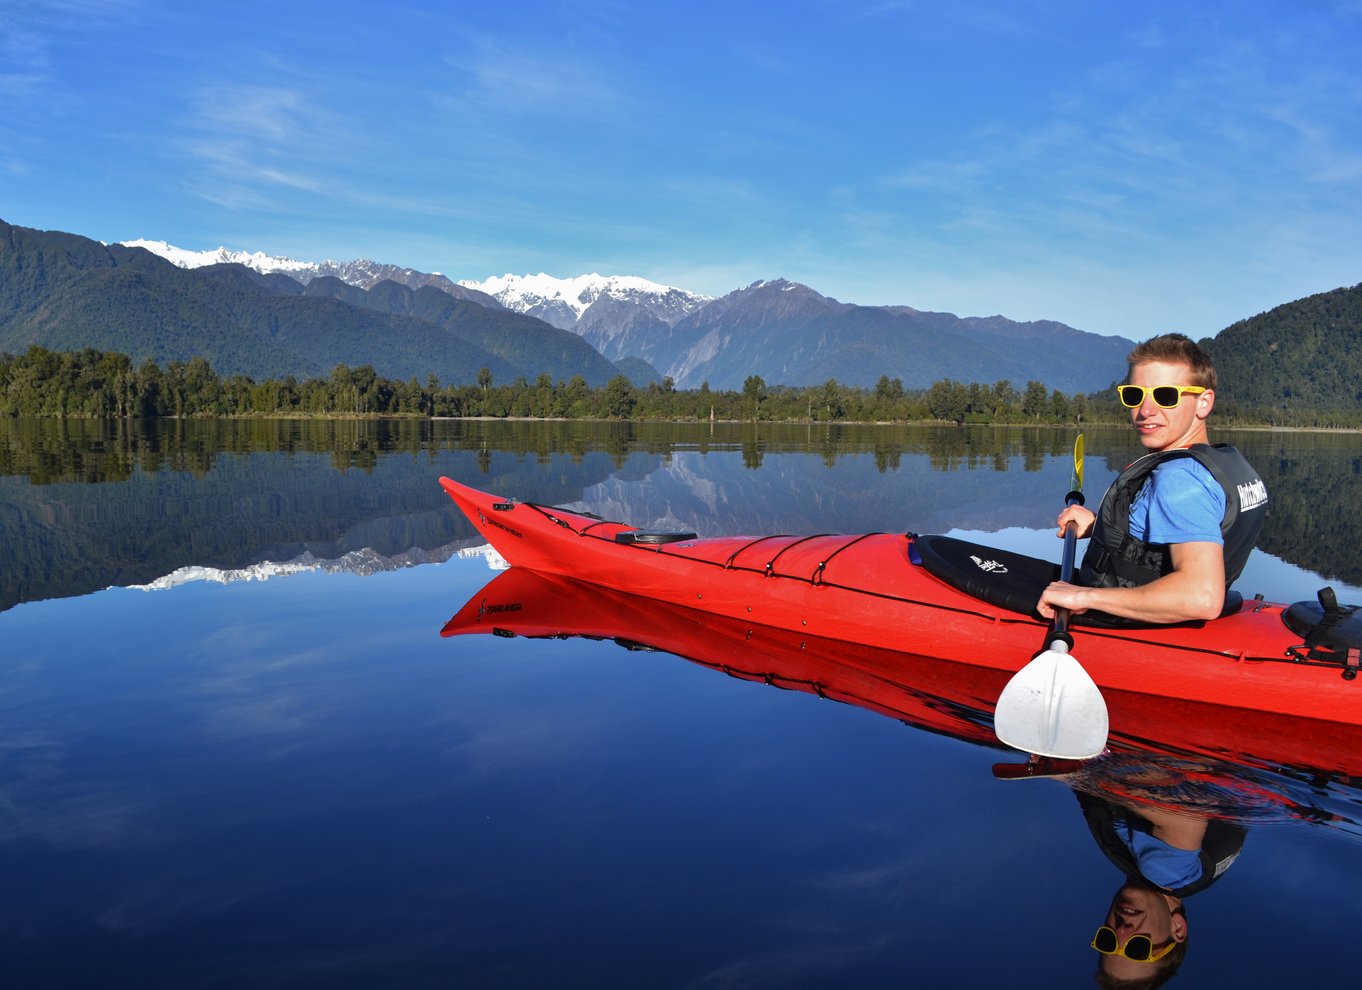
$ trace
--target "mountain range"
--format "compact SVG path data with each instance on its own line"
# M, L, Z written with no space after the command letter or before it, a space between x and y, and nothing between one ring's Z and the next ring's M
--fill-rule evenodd
M838 301L800 283L765 279L715 298L633 276L505 275L474 282L368 260L304 262L258 252L186 251L157 240L108 245L72 234L19 227L0 222L0 352L18 353L35 344L59 351L92 347L165 363L206 357L220 375L245 374L255 378L326 375L338 364L369 364L386 377L471 385L485 367L499 384L546 374L559 382L578 374L595 387L622 373L638 384L666 377L681 388L739 389L754 374L770 385L874 385L883 375L919 389L943 379L990 384L1005 379L1017 386L1034 380L1070 393L1103 390L1120 372L1133 341L1084 332L1055 321L1016 322L1001 316L965 317L902 306L864 306ZM1248 409L1362 408L1362 392L1348 386L1362 373L1362 286L1306 297L1232 326L1205 343L1227 373L1222 398Z
M1021 323L1001 317L963 317L904 306L870 307L840 302L801 284L781 279L759 281L717 299L635 276L586 275L564 279L545 275L510 275L454 282L439 273L426 273L367 260L307 262L255 252L216 250L193 253L159 241L124 241L125 247L141 247L185 269L237 264L262 274L283 275L309 287L328 278L372 292L385 279L414 289L433 288L479 304L531 316L551 326L573 332L634 379L669 377L677 387L739 389L749 375L757 374L770 384L817 385L831 378L845 384L870 386L885 374L911 388L924 388L942 378L981 382L1038 380L1068 392L1088 391L1108 385L1133 341L1087 333L1054 321ZM1063 363L1050 358L1058 347L1067 355Z

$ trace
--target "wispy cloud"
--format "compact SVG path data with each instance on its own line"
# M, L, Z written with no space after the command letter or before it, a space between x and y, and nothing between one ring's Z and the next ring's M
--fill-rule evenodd
M344 130L332 113L298 89L282 86L246 85L212 85L201 88L191 104L189 126L192 136L179 143L196 167L187 178L187 184L206 200L235 210L284 206L277 198L305 194L325 196L332 191L331 167L343 158Z
M580 57L570 50L539 50L518 46L502 38L484 37L474 42L470 51L446 57L446 64L455 72L456 92L449 99L450 105L468 113L521 116L568 121L616 119L639 108L633 96L596 61Z
M316 110L305 106L301 95L291 89L248 85L234 87L225 92L202 93L198 101L199 120L203 125L241 136L267 140L278 143L291 143L307 130L305 123Z

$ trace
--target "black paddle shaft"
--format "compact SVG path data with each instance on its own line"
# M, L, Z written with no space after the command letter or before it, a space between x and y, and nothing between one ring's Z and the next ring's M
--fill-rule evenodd
M1060 580L1065 583L1071 583L1073 575L1076 554L1077 526L1071 521L1065 531L1063 552L1061 564ZM1057 640L1062 640L1068 647L1072 647L1073 641L1067 630L1069 610L1056 606L1054 619L1046 641L1047 647ZM1066 506L1084 504L1084 498L1081 491L1075 490L1068 493L1065 500Z

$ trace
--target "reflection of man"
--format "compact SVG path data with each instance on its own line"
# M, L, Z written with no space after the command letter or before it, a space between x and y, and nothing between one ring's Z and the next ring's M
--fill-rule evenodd
M1147 454L1125 469L1106 494L1096 514L1079 505L1067 506L1058 519L1060 536L1072 521L1080 538L1092 536L1076 585L1055 581L1043 593L1037 610L1042 617L1052 619L1056 605L1078 614L1090 609L1143 622L1165 623L1216 618L1225 609L1227 588L1241 574L1263 522L1267 495L1260 477L1232 445L1210 445L1206 425L1215 401L1216 373L1208 355L1184 334L1168 334L1145 341L1129 354L1129 376L1117 391Z
M1121 887L1115 895L1103 926L1099 928L1092 942L1094 948L1101 953L1096 979L1098 986L1112 990L1153 990L1173 977L1185 956L1187 933L1186 914L1180 898L1158 890L1150 885L1131 880Z
M1182 898L1212 886L1238 858L1248 833L1243 826L1196 811L1195 794L1182 793L1177 764L1145 766L1139 761L1126 765L1116 759L1095 762L1093 778L1070 782L1100 785L1099 791L1122 791L1126 798L1113 800L1085 790L1074 790L1088 827L1102 852L1127 878L1091 944L1101 954L1096 981L1104 988L1155 988L1172 978L1186 955L1187 921Z
M1174 977L1186 956L1188 931L1183 899L1215 884L1238 858L1244 846L1248 829L1224 816L1234 809L1237 778L1218 775L1211 764L1174 759L1152 760L1145 755L1109 753L1092 761L1072 761L1033 756L1026 764L994 764L994 777L1010 780L1049 777L1063 780L1073 791L1094 840L1105 857L1126 876L1089 945L1100 954L1096 975L1098 986L1118 990L1152 990Z

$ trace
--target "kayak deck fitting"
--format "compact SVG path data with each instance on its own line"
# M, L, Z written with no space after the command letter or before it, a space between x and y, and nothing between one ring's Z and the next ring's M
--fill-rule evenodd
M488 542L511 564L742 622L870 648L924 656L970 667L982 703L991 705L1003 683L1043 649L1047 623L1021 610L1029 593L1001 605L949 583L923 563L947 551L973 558L982 577L970 589L991 595L1000 569L1033 570L1039 575L1016 583L1025 590L1051 573L1052 564L998 550L949 544L949 538L887 533L698 537L693 534L658 534L577 511L501 498L441 477L440 484ZM1328 734L1362 727L1362 684L1347 676L1356 672L1357 650L1307 645L1309 622L1322 611L1296 607L1295 630L1284 621L1287 606L1255 598L1214 621L1162 626L1097 626L1075 621L1073 652L1109 699L1113 733L1142 739L1145 727L1138 714L1153 700L1171 708L1205 706L1223 721L1235 710L1312 721L1311 738L1324 745ZM1358 620L1348 611L1334 625L1339 629Z

